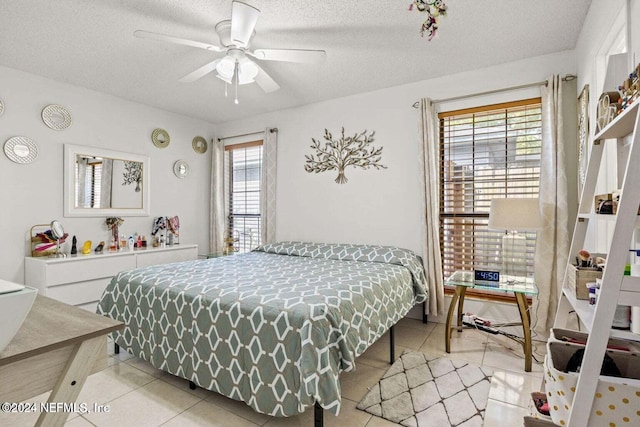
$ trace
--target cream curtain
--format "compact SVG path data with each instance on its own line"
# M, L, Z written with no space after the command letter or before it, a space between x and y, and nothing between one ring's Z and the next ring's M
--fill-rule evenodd
M214 138L211 143L212 153L211 182L210 217L210 251L214 253L223 251L226 226L224 187L224 143Z
M89 207L87 197L87 176L88 160L86 157L82 157L78 156L76 161L78 170L78 185L76 207L83 208Z
M113 175L113 159L103 158L102 163L101 171L100 192L100 208L111 208L112 182L114 178Z
M260 208L261 216L261 243L263 244L275 242L276 224L276 191L277 151L277 129L266 128L264 134L261 185L261 204Z
M422 236L423 262L426 273L429 296L428 303L425 308L425 314L438 315L444 313L444 289L440 247L439 228L439 148L437 119L430 100L422 98L420 102L419 136L419 151L420 181L422 193L422 218L421 222Z
M538 231L534 271L538 292L537 302L532 314L536 317L534 331L543 336L547 336L549 328L553 325L567 260L569 247L569 241L567 203L567 179L565 171L565 142L563 136L562 97L562 81L559 75L550 77L546 85L542 87L542 142L539 199L544 229Z

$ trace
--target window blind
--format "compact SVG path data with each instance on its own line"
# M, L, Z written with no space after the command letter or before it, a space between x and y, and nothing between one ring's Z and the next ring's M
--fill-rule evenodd
M261 243L261 213L260 209L261 193L262 149L262 141L233 145L225 147L226 153L225 165L227 170L228 212L229 237L236 240L234 245L240 253L252 250Z
M443 272L446 278L458 270L472 270L476 268L499 270L501 265L501 243L504 232L488 230L487 226L491 198L538 197L541 155L541 110L540 97L517 102L449 112L439 114L440 139L440 237L443 262ZM533 275L533 261L535 246L535 233L525 233L527 240L527 275Z

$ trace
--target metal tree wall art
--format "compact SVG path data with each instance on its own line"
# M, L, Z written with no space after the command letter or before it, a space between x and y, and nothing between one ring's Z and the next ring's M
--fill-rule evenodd
M358 134L358 132L352 136L345 136L345 131L343 126L341 130L341 135L339 139L334 140L333 136L326 128L324 138L326 142L322 146L320 140L312 139L312 143L310 147L316 151L315 155L305 155L306 160L305 169L309 173L313 172L318 173L337 169L338 173L335 182L339 184L345 184L348 180L345 175L345 168L349 166L358 167L364 169L374 168L377 169L384 169L388 168L380 163L382 147L376 148L370 145L374 140L375 130L368 135L366 130Z
M141 189L140 186L142 175L142 163L133 161L124 161L125 172L123 174L124 181L122 185L128 185L136 183L135 191L140 193Z

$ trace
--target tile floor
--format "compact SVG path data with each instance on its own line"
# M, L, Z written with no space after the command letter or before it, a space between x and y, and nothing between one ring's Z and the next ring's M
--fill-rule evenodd
M313 410L297 417L276 419L255 412L243 403L231 400L203 389L190 390L186 381L155 369L151 365L122 351L119 355L111 355L108 368L89 377L77 402L108 404L110 413L71 414L65 425L74 427L91 426L229 426L238 427L262 425L266 427L283 426L311 426L313 422ZM528 414L529 395L540 388L542 380L542 365L534 362L533 372L525 374L522 352L518 344L503 337L470 330L453 334L451 357L495 368L485 418L484 427L502 427L521 426L523 416ZM342 375L343 403L339 418L325 413L325 426L373 427L393 426L394 424L356 409L356 405L372 385L376 383L388 368L388 338L384 337L357 360L357 370ZM444 355L445 325L433 323L423 324L419 320L403 319L396 327L396 356L406 349L419 350L432 355ZM0 414L0 425L13 427L34 425L38 414ZM541 363L544 356L545 343L535 342L534 356ZM49 394L43 394L29 401L45 401Z

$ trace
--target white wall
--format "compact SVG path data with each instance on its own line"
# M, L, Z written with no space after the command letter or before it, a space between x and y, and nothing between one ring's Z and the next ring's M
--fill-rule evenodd
M418 176L418 111L411 106L422 97L439 99L543 81L553 74L576 73L576 68L573 50L454 75L308 105L299 108L274 112L237 121L218 124L218 134L226 136L257 131L269 126L278 128L277 222L276 239L333 242L373 243L401 246L421 253L420 225L421 205ZM382 161L388 170L360 170L351 168L346 171L349 182L341 186L334 182L335 172L311 174L304 171L305 154L311 154L311 138L322 138L326 127L336 136L343 126L348 133L376 130L375 146L383 146ZM539 87L473 98L439 105L440 111L539 96ZM565 87L567 141L571 149L568 154L570 176L575 189L575 143L576 90L574 82ZM573 207L577 204L577 190L570 191Z
M216 126L217 135L224 136L254 132L269 127L278 127L277 238L329 242L375 243L405 247L421 253L420 232L421 199L418 186L417 141L418 111L410 106L421 97L440 99L543 81L553 74L576 73L574 51L568 51L472 71L266 114ZM212 125L98 93L0 67L0 80L5 84L0 95L6 104L6 113L0 119L0 140L15 135L25 135L37 140L41 156L32 165L16 165L4 157L0 166L2 212L0 232L4 240L13 243L3 247L0 259L0 279L22 281L23 257L28 251L27 238L30 225L60 219L71 234L78 234L79 241L108 239L103 219L62 219L62 143L91 145L152 156L151 216L179 214L183 228L182 242L195 242L205 249L208 245L208 204L210 157L196 154L191 148L191 140L196 134L211 138L214 130ZM347 169L349 183L343 185L335 184L335 172L311 174L304 171L304 154L311 154L311 138L322 138L325 127L336 135L344 125L347 134L367 130L376 132L375 146L383 146L382 162L389 169L377 170ZM441 111L540 96L538 87L440 104ZM75 123L62 133L45 128L39 117L41 108L48 103L58 103L68 107ZM568 84L565 90L567 141L575 140L575 84ZM150 143L150 132L157 127L164 127L172 136L171 146L161 151ZM126 218L122 231L128 234L134 231L149 233L151 218ZM186 180L178 180L172 175L171 166L179 158L187 159L193 171ZM569 176L575 176L575 152L568 155ZM507 309L504 318L514 318L516 311ZM494 309L484 304L475 312Z
M208 251L209 226L208 221L211 159L210 152L199 154L193 151L191 144L193 137L200 135L211 141L215 129L212 124L178 115L82 88L54 81L0 66L0 98L5 102L5 112L0 118L0 144L15 135L31 137L38 144L39 157L31 164L17 164L0 154L0 240L0 279L23 283L23 257L29 253L29 230L32 225L49 223L54 219L60 220L67 232L78 237L79 246L86 240L92 239L94 248L101 239L108 243L109 233L104 223L106 218L63 218L63 144L67 143L105 148L149 156L151 160L151 217L126 217L120 232L128 234L138 233L150 235L152 216L179 216L181 221L181 243L198 243L201 253ZM71 112L73 124L65 131L54 131L45 126L40 116L43 106L54 103L65 106ZM172 138L168 148L158 149L151 143L151 132L158 127L166 129ZM185 159L191 167L191 174L182 180L175 177L172 170L173 164L178 159Z
M597 102L604 89L607 55L618 53L620 49L617 35L622 34L624 38L622 45L629 54L629 62L628 73L640 59L640 32L635 28L640 22L640 3L629 0L630 8L627 12L627 0L616 0L608 3L606 8L596 2L592 3L576 46L576 54L578 70L578 89L580 90L588 83L590 92L590 141L592 141L596 125L596 110ZM610 143L605 147L596 190L596 194L609 193L619 187L617 176L618 167L615 143ZM606 253L613 230L613 223L596 222L590 224L584 247L592 252ZM623 77L616 84L622 83Z

